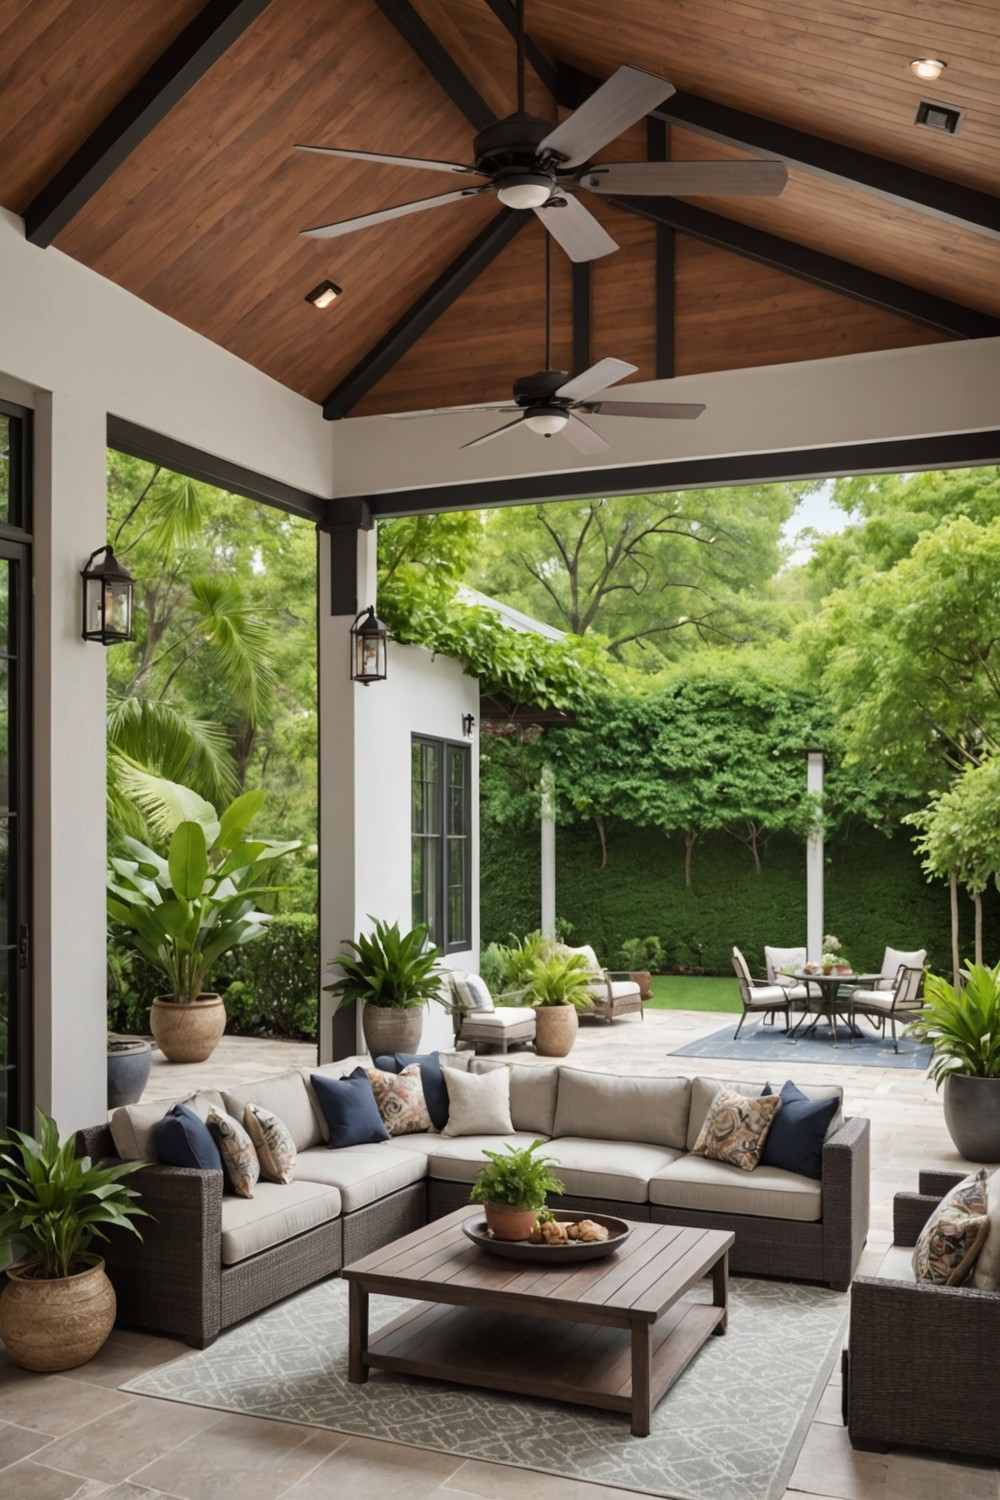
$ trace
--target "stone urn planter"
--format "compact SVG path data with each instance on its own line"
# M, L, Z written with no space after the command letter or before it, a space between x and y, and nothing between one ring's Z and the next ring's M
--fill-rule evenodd
M948 1075L943 1085L943 1103L945 1123L952 1140L962 1157L971 1163L984 1164L1000 1163L1000 1078L981 1077L953 1072Z
M568 1055L574 1044L578 1031L578 1018L576 1008L571 1004L557 1005L540 1005L535 1008L536 1031L535 1038L535 1050L540 1056L561 1057Z
M167 1061L182 1063L200 1062L208 1059L224 1032L227 1018L221 995L206 992L192 1002L178 1002L166 997L156 997L152 1002L150 1013L150 1029L157 1044Z
M652 990L651 985L652 975L650 971L629 971L628 976L630 981L637 984L640 990L640 999L644 1001L649 1000L652 996Z
M101 1350L114 1325L116 1306L115 1294L100 1257L89 1256L90 1265L67 1277L44 1278L32 1273L38 1269L33 1262L22 1262L7 1269L8 1284L0 1299L0 1335L9 1355L19 1365L28 1370L50 1372L74 1368L88 1361Z
M109 1110L140 1101L149 1078L151 1067L151 1044L143 1038L109 1038L107 1044L107 1079L108 1083L107 1100Z
M373 1057L393 1054L397 1051L410 1054L418 1052L424 1021L424 1007L407 1007L377 1006L366 1002L362 1009L362 1026L366 1047Z

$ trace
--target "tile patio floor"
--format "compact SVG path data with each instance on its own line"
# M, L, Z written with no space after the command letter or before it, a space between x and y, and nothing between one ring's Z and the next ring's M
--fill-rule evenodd
M619 1500L628 1492L416 1449L135 1396L117 1390L122 1381L188 1352L181 1343L118 1330L95 1361L63 1375L33 1376L12 1367L0 1350L0 1500L153 1500L160 1496L189 1500L322 1500L368 1494L389 1500ZM872 1228L861 1271L874 1268L891 1239L891 1200L896 1189L914 1188L920 1167L963 1168L945 1131L936 1094L922 1073L840 1065L797 1065L797 1082L838 1082L845 1088L847 1113L867 1115L873 1123ZM966 1463L901 1449L884 1456L853 1453L839 1418L839 1375L826 1391L799 1458L785 1500L1000 1500L1000 1467L987 1461ZM707 1013L649 1011L644 1021L628 1017L611 1027L585 1022L572 1055L573 1063L598 1070L761 1078L763 1064L667 1057L667 1051L736 1019ZM313 1048L302 1044L225 1037L208 1064L170 1065L156 1058L146 1098L177 1097L202 1084L244 1081L315 1060ZM525 1063L545 1062L523 1053Z

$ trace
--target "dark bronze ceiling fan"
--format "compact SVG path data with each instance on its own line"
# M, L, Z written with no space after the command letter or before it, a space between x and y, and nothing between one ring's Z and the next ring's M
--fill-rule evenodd
M592 163L593 156L676 91L665 78L624 65L559 125L525 113L524 0L517 0L517 111L479 132L473 143L473 165L325 146L297 145L295 150L484 179L482 183L303 231L307 237L330 238L491 192L508 208L534 212L573 262L591 261L616 250L619 246L571 190L583 189L600 197L641 195L668 196L778 195L788 179L785 164L779 160Z

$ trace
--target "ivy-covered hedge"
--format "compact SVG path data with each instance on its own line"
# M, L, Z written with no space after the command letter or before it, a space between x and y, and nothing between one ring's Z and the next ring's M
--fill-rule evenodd
M236 1035L275 1036L313 1041L317 1034L318 981L318 919L312 912L275 915L264 936L232 952L212 979L212 984L223 996L228 1015L227 1033ZM125 971L121 987L116 986L109 972L108 1028L121 1032L149 1033L149 1006L154 996L163 993L163 978L141 960L125 954ZM109 945L109 971L117 969L123 952L113 941Z
M755 973L762 966L764 944L791 945L804 941L806 920L805 851L800 840L772 838L758 876L749 849L726 835L706 835L695 847L690 888L684 885L684 841L618 823L609 834L609 863L601 870L599 837L594 827L559 828L557 835L557 913L572 926L571 942L594 944L602 960L614 967L623 939L657 934L666 949L668 967L730 973L732 944L742 947ZM873 830L863 830L850 838L826 842L825 930L839 936L846 954L860 970L878 969L886 944L901 949L927 947L929 964L946 973L950 968L950 926L947 888L926 882L906 834L890 839ZM540 908L540 861L538 828L522 833L483 824L481 918L483 946L538 927ZM1000 899L993 889L983 899L987 955L1000 939ZM972 906L962 898L962 955L972 952Z

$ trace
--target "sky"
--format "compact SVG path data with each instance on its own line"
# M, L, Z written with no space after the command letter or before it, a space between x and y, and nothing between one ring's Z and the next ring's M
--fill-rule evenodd
M828 479L819 490L804 497L783 531L783 542L793 548L786 565L795 566L808 560L812 549L807 543L797 543L798 534L806 528L811 528L824 533L840 532L850 523L846 512L832 505L833 481Z

